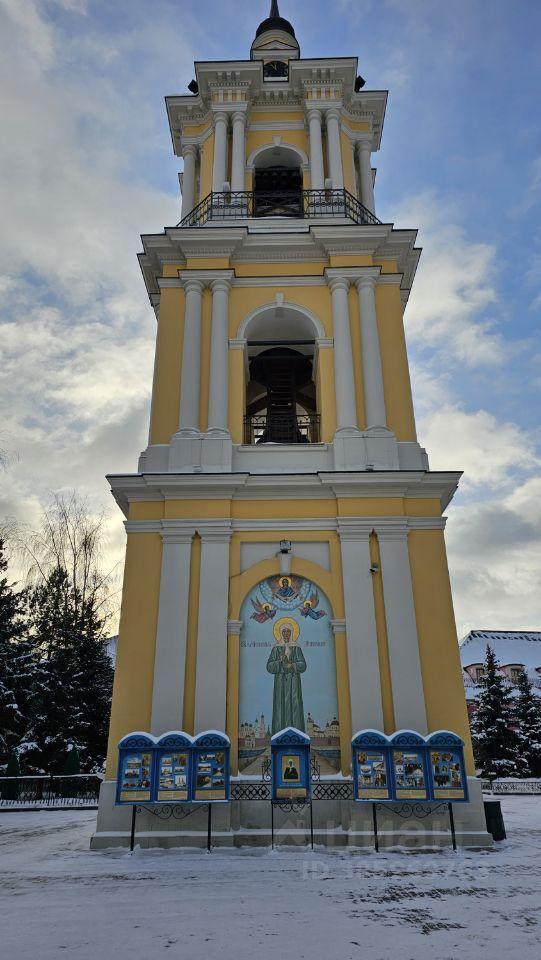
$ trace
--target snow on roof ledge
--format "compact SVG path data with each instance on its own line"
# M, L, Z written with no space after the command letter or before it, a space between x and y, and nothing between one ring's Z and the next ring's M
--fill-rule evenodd
M303 740L308 743L311 741L307 734L294 727L288 727L281 730L274 734L271 738L271 743L287 734L294 734L298 736Z

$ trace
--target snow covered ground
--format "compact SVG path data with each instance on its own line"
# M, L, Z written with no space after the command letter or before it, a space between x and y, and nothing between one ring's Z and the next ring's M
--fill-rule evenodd
M502 802L509 840L486 852L387 853L340 851L216 851L212 853L184 851L89 852L88 845L95 821L95 811L0 813L0 956L20 960L57 960L68 955L75 960L152 960L160 956L198 960L305 960L483 960L538 960L541 954L541 797L503 797Z

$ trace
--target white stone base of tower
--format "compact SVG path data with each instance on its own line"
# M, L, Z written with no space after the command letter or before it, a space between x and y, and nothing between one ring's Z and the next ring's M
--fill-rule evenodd
M328 847L374 847L372 803L356 803L350 800L313 800L314 844ZM214 805L212 813L212 845L221 847L271 846L271 801L242 801ZM406 818L379 804L377 810L379 848L402 847L413 849L450 847L452 843L448 810L443 804L430 815ZM174 816L166 820L144 809L136 814L135 844L144 848L205 848L207 844L207 807L184 806L181 820ZM91 849L98 850L113 847L129 847L130 841L132 807L114 805L116 785L115 781L105 781L101 788L97 827L91 841ZM453 808L457 846L475 848L492 846L493 839L486 829L481 784L476 778L468 778L470 803L454 803ZM274 808L275 845L305 845L310 842L310 815L309 806L294 812ZM396 809L403 808L405 804L398 802L391 805ZM419 813L425 813L422 804Z

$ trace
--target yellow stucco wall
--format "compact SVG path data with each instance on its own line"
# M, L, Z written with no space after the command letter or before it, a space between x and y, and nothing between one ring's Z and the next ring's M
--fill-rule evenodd
M384 385L384 392L388 425L400 441L416 441L416 435L411 388L399 288L397 284L378 284L376 288L376 301L377 317Z
M107 778L115 777L117 764L117 744L122 737L135 730L150 730L155 645L158 611L162 546L161 537L157 534L132 533L128 535L120 621L107 761Z
M411 531L408 541L416 618L420 650L422 675L429 731L449 729L461 736L465 743L465 756L469 774L474 774L471 742L459 652L443 531L438 530Z
M336 530L290 530L287 518L364 515L393 516L415 509L417 516L434 516L440 511L437 500L392 498L291 500L233 500L228 498L131 503L130 519L193 518L284 519L280 529L269 531L237 531L231 537L228 619L237 620L246 594L261 580L280 571L273 549L283 537L298 542L326 542L329 548L330 570L294 555L291 572L311 579L327 596L337 620L345 616L340 541ZM408 540L423 684L429 730L452 729L465 739L468 771L474 770L443 534L441 530L411 531ZM161 561L161 539L157 533L129 533L108 761L108 776L114 776L118 740L132 729L149 729ZM195 535L191 555L183 727L193 733L194 723L201 549L199 535ZM381 690L385 733L393 732L395 725L381 570L372 577L376 623ZM342 771L348 773L351 726L347 634L337 634L335 644L341 732ZM236 770L239 648L239 638L231 633L228 638L227 731L233 743L233 765ZM270 558L241 571L241 544L268 541ZM373 534L370 541L370 559L381 567L377 539Z
M415 440L416 435L402 312L398 284L376 285L376 300L388 425L400 440ZM162 291L156 349L156 372L152 408L151 443L167 443L178 427L184 305L183 289L167 288ZM231 340L238 338L242 321L260 308L273 306L277 292L283 293L286 301L308 311L320 321L325 337L333 338L331 291L325 286L288 286L286 278L280 287L233 287L230 294L229 331ZM336 422L333 348L321 350L317 366L318 411L322 419L322 439L328 443L333 437ZM245 400L245 371L242 351L230 351L229 419L234 441L241 442ZM203 293L200 395L200 427L205 430L207 423L210 370L211 292L207 288ZM364 395L357 291L352 284L348 297L358 420L360 426L365 427ZM316 262L244 265L235 273L247 276L297 276L322 274L324 265ZM189 262L190 269L226 269L230 262L225 258L195 258ZM367 257L331 257L334 266L366 265ZM169 274L180 272L177 267L167 269Z

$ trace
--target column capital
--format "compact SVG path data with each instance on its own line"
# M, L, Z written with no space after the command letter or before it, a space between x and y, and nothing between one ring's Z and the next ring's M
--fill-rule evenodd
M202 279L193 277L185 277L181 275L179 279L182 287L183 287L186 293L193 292L197 292L202 293L205 285L204 281Z
M346 619L334 619L330 621L331 626L334 636L338 634L342 634L346 633Z
M199 149L199 144L192 142L182 142L182 155L185 160L187 156L196 157Z
M369 539L374 529L374 521L369 519L361 518L346 517L338 519L337 524L338 533L341 541L365 541Z
M179 544L191 544L195 533L195 527L192 532L184 531L172 532L162 531L161 534L162 541L164 545Z
M331 293L338 289L342 289L347 292L349 288L350 284L350 279L342 275L338 276L334 275L329 275L329 271L326 271L327 282L330 289Z
M210 280L209 286L213 293L217 292L221 290L228 293L231 287L232 281L232 276L219 276Z
M374 289L376 285L377 281L377 276L373 274L362 274L355 279L355 283L359 291L363 288L369 288Z
M340 108L336 106L329 107L325 111L325 116L327 121L330 119L336 119L339 123L341 119L341 112Z
M179 274L179 283L186 288L189 283L196 283L200 285L202 289L206 287L212 287L215 282L221 282L226 283L230 286L234 278L234 269L225 269L223 270L195 270L181 271Z
M232 524L230 520L221 521L217 520L202 523L197 525L197 530L202 542L212 542L229 543L232 535Z
M227 631L228 635L235 636L239 636L243 625L243 620L228 620L227 625Z
M372 150L372 143L371 139L361 138L356 140L355 144L359 151L365 151L371 154Z
M306 105L306 112L308 120L317 119L321 124L323 109L319 107L312 105L309 100Z
M236 109L231 115L233 123L237 123L242 122L243 126L246 122L247 116L247 110Z
M405 517L401 518L382 518L374 522L374 529L379 541L407 541L408 533L408 519Z
M224 122L226 125L228 122L228 112L222 109L212 107L212 112L213 122L216 127L216 123Z

